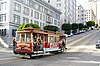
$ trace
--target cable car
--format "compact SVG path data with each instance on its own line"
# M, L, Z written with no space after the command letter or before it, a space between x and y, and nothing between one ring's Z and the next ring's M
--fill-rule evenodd
M42 30L34 28L25 28L21 31L16 31L15 43L14 47L15 45L14 52L16 54L23 55L27 55L31 57L35 56L42 55L49 52L49 53L60 52L64 52L64 49L66 45L66 36L59 32L48 31L46 30Z

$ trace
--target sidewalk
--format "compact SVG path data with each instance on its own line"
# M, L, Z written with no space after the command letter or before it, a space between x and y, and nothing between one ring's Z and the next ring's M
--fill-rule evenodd
M12 52L14 51L10 48L4 48L0 47L0 52Z

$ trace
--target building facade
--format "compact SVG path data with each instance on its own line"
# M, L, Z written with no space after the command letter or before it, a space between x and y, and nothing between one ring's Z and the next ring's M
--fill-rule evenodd
M38 24L41 28L42 30L44 26L49 25L54 25L59 27L60 29L60 18L61 12L55 8L51 6L51 5L46 2L42 0L0 0L0 43L4 45L5 47L9 47L12 46L12 39L15 34L15 31L20 24L25 23L31 23Z
M79 5L78 7L77 5L76 12L76 23L80 23L85 24L85 9L81 6L83 5Z
M89 10L85 10L85 21L96 21L96 16L93 10L91 9L87 9Z
M71 24L76 22L76 0L44 0L46 1L55 7L62 12L61 16L61 20L62 24L65 23L71 23Z

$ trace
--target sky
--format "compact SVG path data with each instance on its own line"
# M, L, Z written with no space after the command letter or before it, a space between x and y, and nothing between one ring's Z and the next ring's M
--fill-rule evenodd
M88 9L93 8L93 9L96 14L96 10L95 6L96 8L95 3L89 2L87 1L89 0L77 0L77 2L78 6L79 4L83 6L85 8L83 9ZM97 5L97 18L100 19L100 6L99 8L100 4L100 0L98 0Z

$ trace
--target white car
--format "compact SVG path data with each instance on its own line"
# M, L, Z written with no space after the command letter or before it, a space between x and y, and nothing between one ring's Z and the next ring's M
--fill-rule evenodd
M100 47L100 40L97 40L96 43L96 48L99 49Z

